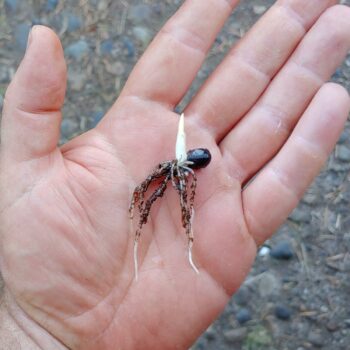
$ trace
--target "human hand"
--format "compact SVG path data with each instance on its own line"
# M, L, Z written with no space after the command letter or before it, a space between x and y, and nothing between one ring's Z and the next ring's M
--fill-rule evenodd
M153 209L151 222L144 227L139 246L139 280L135 283L132 250L135 236L129 230L128 207L133 189L160 162L173 158L178 118L173 109L188 89L215 37L237 1L227 0L188 0L159 33L132 73L121 95L98 126L61 147L57 148L66 77L66 68L59 40L48 28L38 26L33 29L29 48L7 92L3 112L0 186L1 268L6 284L6 308L41 348L104 349L180 349L188 347L219 313L244 279L254 259L256 249L287 217L330 153L342 129L350 108L349 96L339 85L324 84L343 59L350 46L350 10L343 6L330 7L336 0L280 0L240 42L211 76L185 110L188 148L205 147L211 151L214 160L207 168L198 172L198 187L196 201L194 259L200 270L199 276L192 270L186 257L186 238L181 227L179 198L171 188ZM242 186L259 173L242 192Z

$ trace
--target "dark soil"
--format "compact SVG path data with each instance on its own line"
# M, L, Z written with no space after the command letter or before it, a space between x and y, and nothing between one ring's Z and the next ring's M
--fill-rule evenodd
M297 350L322 348L335 350L350 349L350 217L349 213L350 195L350 129L348 125L326 167L308 191L300 204L283 226L260 253L252 270L245 283L227 306L223 313L194 344L192 349ZM33 24L44 24L53 28L60 36L64 45L69 69L69 81L62 128L62 142L94 126L100 119L118 95L130 71L154 35L165 21L183 1L176 0L132 0L128 1L94 0L26 0L0 0L0 107L2 107L4 92L20 61L25 49L28 31ZM181 104L181 108L222 58L227 51L272 4L273 0L252 0L243 2L231 17L217 39L190 92ZM350 89L350 56L336 72L333 79ZM350 0L344 0L344 4L350 5Z

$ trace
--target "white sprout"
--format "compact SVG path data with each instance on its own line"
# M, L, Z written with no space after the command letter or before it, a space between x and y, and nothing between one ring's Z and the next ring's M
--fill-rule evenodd
M176 147L175 151L176 155L176 158L179 163L185 162L187 158L186 145L186 136L184 126L184 114L182 113L179 120L177 137L176 142Z

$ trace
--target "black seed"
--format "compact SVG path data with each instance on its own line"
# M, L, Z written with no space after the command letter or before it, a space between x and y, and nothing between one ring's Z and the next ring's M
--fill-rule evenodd
M190 161L194 163L188 167L194 169L198 169L206 167L210 162L211 160L211 155L209 151L209 150L202 148L198 148L193 150L188 151L187 156L187 161Z

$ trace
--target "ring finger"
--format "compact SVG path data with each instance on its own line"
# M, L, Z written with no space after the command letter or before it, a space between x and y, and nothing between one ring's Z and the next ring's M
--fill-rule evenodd
M246 181L275 155L286 140L305 109L319 88L331 75L344 58L350 47L350 9L344 6L337 5L327 10L324 14L310 31L289 60L254 107L226 137L220 145L224 156L227 160L231 170L242 182Z

